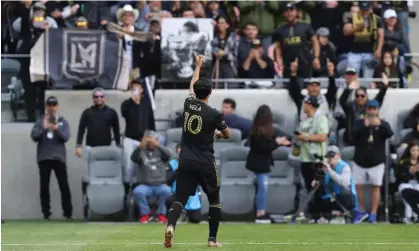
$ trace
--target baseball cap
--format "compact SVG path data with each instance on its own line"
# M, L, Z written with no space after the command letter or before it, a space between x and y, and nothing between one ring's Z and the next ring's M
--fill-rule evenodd
M314 107L317 108L321 105L320 104L318 97L314 96L306 96L305 100L304 98L304 103L310 104Z
M352 67L348 67L347 69L346 67L345 74L357 74L357 73L356 69Z
M379 102L378 101L374 99L375 100L368 100L367 104L367 108L373 107L371 108L377 108L377 110L380 106Z
M384 13L383 15L384 19L395 18L397 18L397 14L395 10L391 9L387 9Z
M209 79L205 78L201 78L197 80L197 84L196 82L193 87L194 91L195 94L198 99L203 99L205 98L211 93L212 89L212 85Z
M46 101L46 105L49 106L54 106L58 105L58 101L56 97L55 96L51 96L47 98Z
M309 85L312 84L316 84L321 85L320 80L315 78L310 78L312 79L309 79L308 83Z
M328 37L330 34L330 33L329 29L325 27L322 27L318 29L317 28L316 35L324 37Z
M285 5L285 9L284 10L292 9L296 9L297 8L295 4L293 2L289 2Z
M359 1L359 6L361 10L367 10L371 8L372 7L372 3L369 1Z
M160 23L161 22L160 19L157 15L153 15L150 20L150 24L154 23L155 22Z
M144 132L144 136L149 137L157 137L157 133L155 131L151 130L147 130Z
M331 147L330 145L327 149L327 154L325 154L329 157L330 155L330 157L334 157L336 154L340 154L341 153L339 148L337 146L333 145Z
M46 5L44 3L40 2L36 2L33 6L34 9L39 9L46 10Z

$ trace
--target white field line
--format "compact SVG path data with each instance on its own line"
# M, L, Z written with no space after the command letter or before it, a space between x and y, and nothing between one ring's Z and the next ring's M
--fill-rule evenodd
M342 245L372 245L395 246L404 246L419 245L419 242L415 243L405 242L393 242L380 242L358 243L354 242L340 243L329 243L325 242L323 243L303 242L299 243L285 242L252 242L244 243L246 242L238 243L233 243L222 243L222 245L251 245L270 246L293 245L297 246L302 245L321 245L325 246L330 245L334 245L338 246ZM110 243L102 242L104 243L97 242L99 243L2 243L1 246L84 246L88 245L95 246L109 245L113 246L117 245L134 246L144 246L163 245L163 242L132 242ZM206 243L196 243L182 242L176 243L175 241L174 245L197 246L202 245L206 245Z

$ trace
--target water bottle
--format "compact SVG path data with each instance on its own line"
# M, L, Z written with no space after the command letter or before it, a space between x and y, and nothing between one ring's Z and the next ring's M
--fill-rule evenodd
M329 144L331 145L335 145L336 144L335 137L335 133L333 132L329 134Z
M396 183L396 176L395 178L394 168L392 168L391 167L389 176L390 178L390 183Z

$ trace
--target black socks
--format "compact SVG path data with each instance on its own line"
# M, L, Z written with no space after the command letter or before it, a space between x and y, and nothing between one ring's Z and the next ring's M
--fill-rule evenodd
M219 223L221 219L221 211L220 207L210 207L209 210L208 220L209 226L209 236L208 241L216 242L216 239L219 226Z
M169 210L167 216L168 214L168 226L171 225L174 227L175 227L178 220L182 212L183 208L183 206L178 202L176 202L172 204Z

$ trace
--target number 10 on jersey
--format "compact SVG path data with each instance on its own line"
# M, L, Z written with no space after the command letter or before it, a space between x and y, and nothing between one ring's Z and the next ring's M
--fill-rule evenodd
M189 112L185 112L184 115L184 129L185 133L187 131L193 134L197 134L201 131L202 127L202 117L198 115L194 115L196 114L190 116ZM195 120L198 122L196 124L193 129L192 125Z

